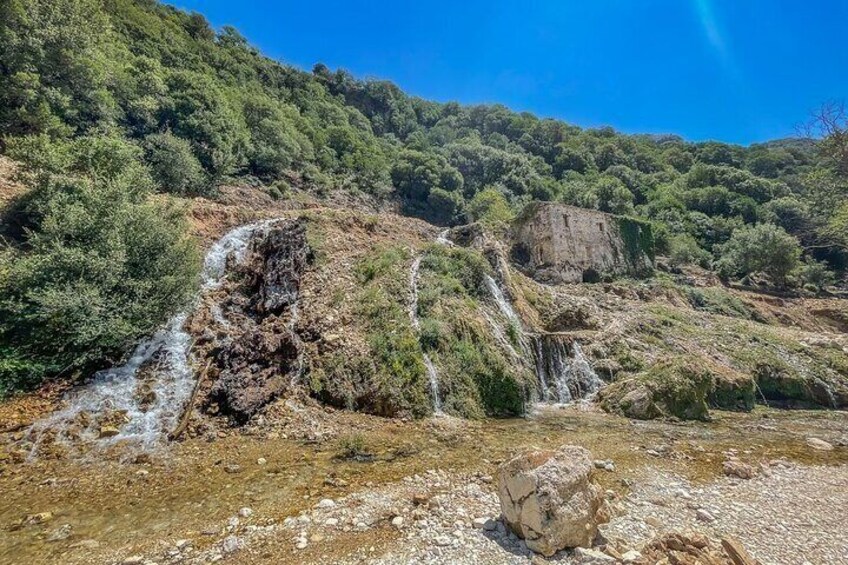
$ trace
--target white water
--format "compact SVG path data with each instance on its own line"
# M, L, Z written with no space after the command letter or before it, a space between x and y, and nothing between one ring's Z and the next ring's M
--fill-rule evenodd
M409 285L410 291L410 298L408 310L411 323L416 332L420 331L420 322L418 314L418 280L421 261L423 257L419 256L411 264ZM441 415L442 411L439 389L438 373L432 361L427 353L423 353L423 358L427 373L432 397L434 414Z
M422 256L418 255L414 260L411 266L409 279L410 297L408 311L411 323L416 332L420 332L420 322L418 314L418 285L419 273ZM443 414L440 396L438 372L434 364L429 356L426 352L422 352L423 359L426 369L432 398L434 415L439 415ZM449 229L446 229L439 233L436 239L436 243L450 247L455 246L448 238Z
M100 439L103 445L129 440L148 448L158 442L175 428L195 385L194 368L190 358L191 338L183 327L188 315L188 311L175 316L149 339L139 344L125 364L96 373L91 383L73 390L66 398L68 404L66 408L35 424L32 429L37 447L47 430L55 432L57 439L79 438L85 440L97 439L100 434L100 424L105 416L109 425L116 424L120 432L113 437ZM269 220L235 228L215 243L205 257L200 295L221 285L229 261L239 264L245 258L252 236L279 220ZM228 323L216 305L212 311L214 319L223 325Z
M509 300L505 296L500 286L493 277L486 275L485 280L487 287L502 315L519 333L519 344L526 359L533 357L539 389L539 400L545 402L570 403L576 398L584 398L598 391L603 383L591 367L577 341L573 342L573 355L569 357L567 344L553 336L534 336L532 350L529 344L520 319ZM503 343L503 330L493 323L490 317L486 316L493 326L496 339ZM507 339L506 346L509 351L516 352Z

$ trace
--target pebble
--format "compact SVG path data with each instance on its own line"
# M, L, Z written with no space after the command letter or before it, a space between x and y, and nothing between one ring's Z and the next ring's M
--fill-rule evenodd
M228 464L224 467L224 471L227 473L233 474L241 472L241 466L237 464Z
M134 555L124 559L122 562L122 565L141 565L144 561L144 557L140 555Z
M399 528L403 526L404 521L403 517L399 516L395 516L391 521L392 526Z
M261 457L257 459L257 464L260 465L264 465L268 462L267 461L264 457Z
M486 518L477 518L473 519L472 524L475 529L486 529L486 527L490 520Z
M236 552L240 550L244 544L243 540L242 540L236 536L231 535L224 539L221 545L221 551L225 554L231 554Z
M715 521L715 517L705 509L698 509L696 512L696 517L701 521L707 523L711 523Z
M577 563L588 564L615 563L616 559L600 551L578 547L575 549L574 553Z
M622 560L626 563L636 563L642 560L642 554L638 551L634 550L630 550L622 555Z
M813 437L809 437L811 438L807 438L806 442L808 446L814 449L826 451L830 451L834 449L833 445L823 440Z
M243 518L248 518L253 514L253 510L248 507L244 507L239 510L238 514Z
M308 543L306 539L299 539L295 545L296 549L301 550L305 549L308 545Z
M333 508L336 506L336 502L334 500L330 499L323 499L319 501L319 502L316 506L316 508L322 509L326 509Z
M334 527L338 525L339 521L337 518L329 518L325 521L325 525L330 527Z
M435 538L435 542L437 546L444 547L452 545L453 541L449 536L442 535Z

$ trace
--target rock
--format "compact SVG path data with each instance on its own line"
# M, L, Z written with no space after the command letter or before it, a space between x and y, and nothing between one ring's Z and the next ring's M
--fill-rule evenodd
M437 536L434 541L437 546L444 547L452 545L453 541L450 537L445 535Z
M590 565L612 563L618 562L615 558L600 551L578 547L577 547L574 554L575 562L584 565Z
M472 526L476 529L485 529L487 524L488 524L489 520L485 518L476 518L472 520Z
M325 521L325 525L329 527L336 527L340 521L336 518L330 518Z
M323 509L335 508L336 504L332 499L323 499L319 501L319 502L316 506L316 508Z
M621 558L624 563L637 563L642 560L642 555L639 551L631 550L624 553Z
M48 536L47 541L51 542L64 540L70 537L72 533L72 526L69 524L64 524L55 530Z
M30 515L25 518L24 522L29 525L36 525L45 523L53 519L53 514L50 512L42 512Z
M663 524L659 519L653 516L649 516L644 519L645 523L655 528L661 528Z
M604 461L605 460L595 460L593 463L594 467L598 469L605 470L612 473L615 469L614 463L608 460Z
M399 516L395 516L391 521L391 525L397 528L401 528L403 525L404 521L403 517Z
M227 473L233 474L241 472L241 467L240 465L231 463L226 465L225 464L224 471Z
M757 561L752 558L738 541L730 537L723 537L721 540L721 545L725 552L730 558L734 565L757 565Z
M178 550L182 551L191 546L192 544L191 540L185 539L181 539L176 541L174 545Z
M753 466L737 461L730 460L732 461L725 461L723 465L723 471L726 476L749 480L756 476L757 472Z
M144 557L140 555L134 555L124 559L121 563L124 565L141 565L144 561Z
M574 446L564 446L556 450L535 450L520 455L501 465L498 471L498 493L502 512L508 525L516 535L525 540L528 548L545 556L552 556L556 551L569 547L589 547L598 530L598 525L608 520L607 509L601 488L591 482L592 464L591 455L585 448Z
M248 518L253 514L253 510L247 507L244 507L240 509L238 513L240 517L244 518Z
M99 432L99 437L101 439L114 437L120 434L120 430L117 427L109 425L105 425L100 427Z
M264 457L261 457L257 459L257 464L260 465L264 465L268 462L267 461Z
M696 512L696 518L701 521L707 523L711 523L715 521L715 517L705 509L698 509Z
M221 545L221 550L225 555L234 553L240 550L244 545L244 541L236 536L232 535L224 539Z
M430 496L424 493L415 493L412 497L412 501L414 505L419 506L425 505L430 501Z
M296 543L295 547L297 548L295 549L301 550L305 549L308 545L308 541L305 539L299 539Z
M812 448L818 450L826 451L830 451L834 449L833 445L825 441L818 438L813 437L809 437L806 441L807 445Z

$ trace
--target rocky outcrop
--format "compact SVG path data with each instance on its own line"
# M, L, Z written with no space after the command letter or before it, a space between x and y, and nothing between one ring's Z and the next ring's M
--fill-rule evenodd
M598 530L598 525L608 520L606 505L600 488L591 481L593 469L592 457L588 450L577 446L564 446L556 450L533 450L518 456L501 465L498 474L498 492L502 512L507 525L520 537L524 539L528 548L545 556L552 556L556 551L569 547L589 547Z
M686 420L704 420L709 418L709 410L711 406L722 409L750 411L755 402L755 387L753 378L713 362L706 357L680 355L658 359L649 369L635 375L622 376L600 392L601 406L607 411L619 413L630 418L645 420L664 417L674 417Z
M650 224L591 210L553 203L536 203L528 206L513 227L512 258L527 274L542 282L550 284L584 282L595 282L605 275L623 275L642 276L652 271L653 241Z
M229 416L237 423L244 423L266 405L285 391L303 368L303 348L297 332L297 303L301 280L309 255L304 221L278 223L253 240L248 256L237 271L237 284L229 292L218 313L219 325L223 325L224 335L218 338L211 353L218 376L208 393L205 404L207 411Z

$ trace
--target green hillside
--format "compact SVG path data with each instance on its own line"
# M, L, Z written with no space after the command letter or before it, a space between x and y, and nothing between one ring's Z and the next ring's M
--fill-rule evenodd
M730 279L763 274L770 285L821 288L843 276L848 262L848 188L844 130L829 130L825 141L783 140L746 148L717 142L691 143L674 136L623 135L610 128L586 129L493 105L470 106L421 100L384 81L363 81L318 63L311 73L264 57L232 28L213 30L202 15L185 13L151 0L7 0L0 5L0 150L25 164L25 181L35 189L3 214L9 230L0 254L0 384L0 392L38 382L49 376L107 363L162 322L191 295L199 261L175 207L152 197L156 192L213 197L222 183L257 184L276 198L286 198L293 188L323 197L344 191L374 202L396 204L401 211L444 226L482 220L501 226L533 200L557 201L653 221L658 250L675 264L699 263Z

